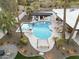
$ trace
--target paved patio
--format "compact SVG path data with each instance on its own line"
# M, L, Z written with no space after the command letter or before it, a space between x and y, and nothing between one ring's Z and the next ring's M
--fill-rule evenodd
M56 48L56 46L54 46L54 48L50 51L45 53L45 55L46 59L65 59L65 57L72 55L79 55L79 46L72 40L71 44L66 47L69 48L69 47L75 49L77 51L73 54L70 54L66 51L62 51Z
M56 46L54 46L54 48L50 51L45 53L44 57L46 58L44 59L63 59L71 54L67 54L67 52L65 50L64 52L56 48ZM12 29L13 30L12 35L13 36L9 36L5 35L0 41L0 43L3 42L3 43L7 41L9 41L9 43L17 46L18 48L17 43L18 43L20 38L18 37L20 37L20 33L16 33L15 30L16 32L17 27ZM27 56L30 56L39 55L39 52L37 51L31 46L29 42L28 43L28 44L21 47L25 47L27 50L28 51L24 54ZM70 48L68 47L74 48L77 52L75 54L79 55L79 45L78 47L77 42L76 44L74 40L71 40L70 45L66 46L66 47ZM76 39L75 37L76 40L78 40L79 36L78 38L79 34ZM26 17L25 19L24 17L25 20L23 22L27 21ZM29 22L29 21L28 20L28 22ZM68 35L69 35L69 34L68 33ZM13 42L13 43L12 44L12 42ZM0 45L0 47L1 47L1 46ZM63 53L64 53L64 54L63 55Z
M6 45L0 46L0 49L4 50L4 52L5 52L3 56L0 56L0 59L14 59L17 54L17 47L15 45L7 44Z

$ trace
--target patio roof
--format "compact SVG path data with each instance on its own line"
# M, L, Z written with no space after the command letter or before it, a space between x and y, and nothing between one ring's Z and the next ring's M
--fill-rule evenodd
M78 17L79 13L79 9L75 8L77 9L66 9L66 23L73 28L74 28L74 26ZM53 9L53 12L55 12L57 16L61 18L63 21L64 16L63 18L64 14L64 9ZM79 29L79 22L76 28L78 31Z
M32 16L48 16L52 15L52 13L32 13Z

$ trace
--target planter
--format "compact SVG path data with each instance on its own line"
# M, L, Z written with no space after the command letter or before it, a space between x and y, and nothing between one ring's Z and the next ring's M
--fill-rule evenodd
M24 36L20 39L20 42L23 44L27 44L28 42L28 38Z

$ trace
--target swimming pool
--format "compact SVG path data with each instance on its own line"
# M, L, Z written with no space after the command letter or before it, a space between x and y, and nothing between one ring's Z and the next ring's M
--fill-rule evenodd
M39 39L45 39L45 40L49 38L51 36L52 32L49 28L49 25L50 27L51 23L47 21L38 21L40 22L30 23L31 24L27 23L29 24L25 23L21 26L23 27L21 27L23 32L25 32L29 29L32 29L32 34ZM16 30L19 31L19 30L20 29Z
M21 26L22 32L26 32L27 30L32 29L32 24L26 23L25 23L21 24ZM20 31L19 27L16 31L16 32L20 32Z
M40 39L48 39L51 35L51 30L49 28L50 22L38 22L34 24L33 31L33 35L39 38Z

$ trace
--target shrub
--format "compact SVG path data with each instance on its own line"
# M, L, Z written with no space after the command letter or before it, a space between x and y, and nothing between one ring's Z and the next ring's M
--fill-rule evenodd
M28 42L28 38L24 36L20 39L20 42L23 44L27 44Z

